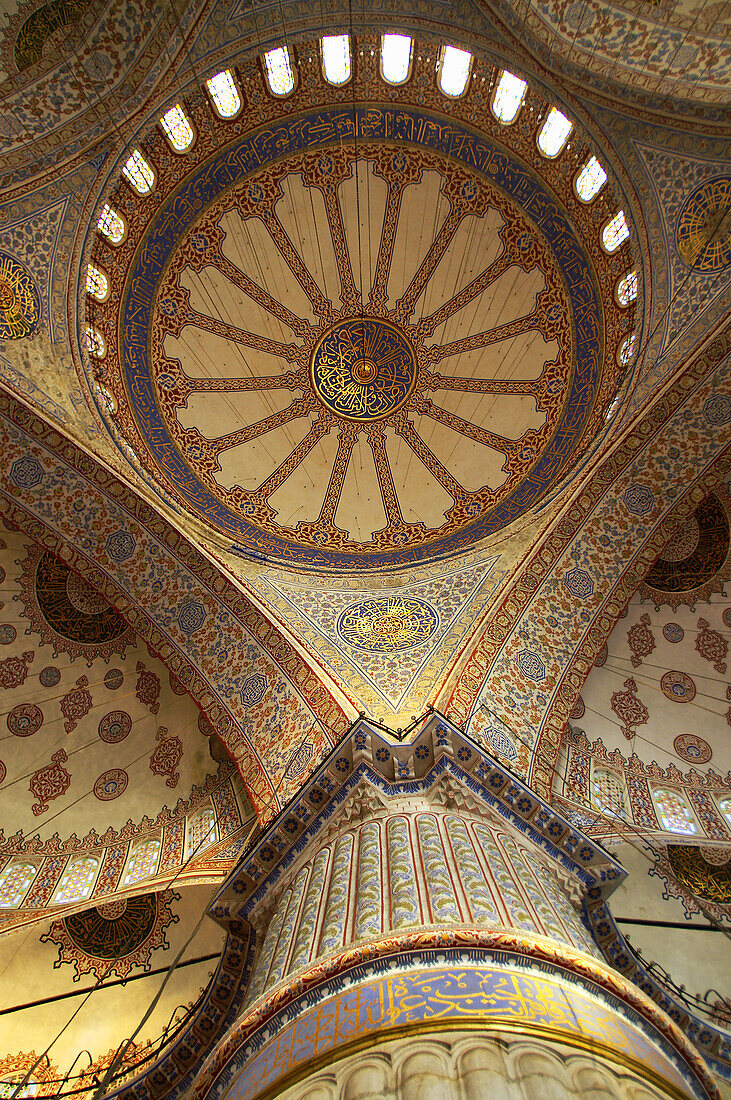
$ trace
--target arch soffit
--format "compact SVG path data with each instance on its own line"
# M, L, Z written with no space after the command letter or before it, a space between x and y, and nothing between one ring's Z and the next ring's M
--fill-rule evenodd
M731 333L725 325L697 351L683 374L605 460L574 498L571 505L526 560L491 617L490 630L482 634L455 678L447 683L435 703L459 724L469 722L484 690L495 682L494 703L513 693L521 706L523 722L536 731L527 778L542 797L550 797L552 776L566 722L596 656L613 629L617 617L671 535L673 526L717 485L728 466L731 444L703 415L703 409L714 393L721 392L731 373ZM668 494L673 474L657 458L678 445L684 468L698 471L683 497ZM525 674L516 658L527 650L538 655L544 673L540 681ZM558 603L564 603L567 613L560 622L561 646L551 644L552 631L546 631ZM626 543L625 553L617 554L617 539L602 541L608 515ZM647 512L633 512L633 488L638 485L649 491ZM583 589L566 575L578 567ZM505 712L506 725L511 726L509 711ZM581 568L591 560L591 570Z
M349 714L277 628L180 533L131 489L56 429L25 407L0 384L0 434L5 461L0 476L1 512L29 538L60 557L110 602L188 691L233 757L258 815L268 817L298 788L303 776L286 777L289 760L306 740L312 747L309 763L316 763L319 753L345 732L355 713ZM270 687L288 695L289 711L297 711L273 756L264 744L257 745L242 685L248 676L235 663L243 655L256 655L258 670ZM128 534L128 556L110 549L110 536L116 525ZM152 551L159 577L164 576L169 590L156 597L151 591L150 561ZM180 608L193 605L194 616L204 617L203 629L190 631L190 621L180 616Z

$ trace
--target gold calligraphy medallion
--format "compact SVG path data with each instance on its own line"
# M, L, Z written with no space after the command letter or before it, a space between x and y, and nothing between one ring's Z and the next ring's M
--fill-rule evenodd
M331 412L346 419L366 421L380 419L392 414L404 405L413 391L417 378L417 362L415 352L403 332L395 326L379 319L359 317L339 322L320 339L312 354L310 371L313 388L318 397Z

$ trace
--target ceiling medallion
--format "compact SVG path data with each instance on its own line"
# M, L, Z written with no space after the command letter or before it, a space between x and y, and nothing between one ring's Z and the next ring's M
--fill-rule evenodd
M256 118L232 142L190 168L184 179L159 164L159 204L150 208L142 239L132 218L128 248L109 251L107 269L119 292L97 306L97 323L110 335L101 373L116 405L115 428L130 443L154 483L219 532L234 551L304 568L384 568L433 560L467 549L505 527L541 500L601 429L619 370L613 354L625 334L627 319L613 302L614 284L627 262L595 249L596 226L569 190L569 217L562 175L550 161L541 165L543 180L528 161L538 158L533 137L516 128L512 138L526 148L506 149L500 127L490 136L413 104L345 111L331 104L263 127ZM130 198L121 192L110 198L129 213Z
M425 601L410 597L390 596L362 601L345 609L338 619L337 630L341 638L350 645L366 651L388 653L410 649L429 639L439 627L439 617L435 609Z
M28 337L36 330L40 319L41 305L38 290L30 272L19 262L5 253L0 252L0 339L15 339Z
M381 419L394 413L404 405L413 391L417 377L417 362L415 352L403 333L394 325L378 319L363 316L352 320L341 321L328 331L316 345L311 362L311 380L316 395L331 412L346 419L367 421Z

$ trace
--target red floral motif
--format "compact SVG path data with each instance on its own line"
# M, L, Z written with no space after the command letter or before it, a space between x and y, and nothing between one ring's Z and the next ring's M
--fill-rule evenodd
M37 800L32 807L33 814L37 816L45 812L48 808L48 803L66 792L71 781L71 775L61 766L67 759L67 753L61 748L51 757L52 763L38 770L30 779L29 790Z
M727 667L725 659L728 651L728 641L718 632L709 628L709 622L703 618L699 618L697 623L700 633L696 639L695 648L701 656L712 664L715 670L721 674L725 673Z
M61 711L66 720L64 727L67 733L72 732L78 721L88 713L92 706L92 696L86 689L89 681L85 675L76 680L76 689L71 691L62 698L60 704Z
M631 664L635 668L642 664L642 658L648 656L654 649L656 645L653 633L649 628L651 620L649 615L645 613L641 617L639 621L631 627L627 634L628 645L631 652Z
M22 684L27 676L28 666L33 660L35 655L33 651L22 653L21 657L16 656L10 657L0 661L0 685L7 690L18 686Z
M623 682L625 691L613 693L611 697L611 707L620 719L624 736L628 739L632 739L635 734L637 726L644 724L649 720L648 710L636 695L637 689L636 683L631 677Z
M175 770L183 754L183 749L181 741L177 736L169 737L167 729L161 726L158 730L156 736L159 743L150 758L149 766L151 771L159 776L167 775L166 785L172 789L176 786L180 778L179 773Z
M59 1078L59 1069L46 1057L38 1058L34 1049L28 1053L8 1054L0 1060L0 1078L1 1082L19 1083L24 1080L28 1072L32 1070L29 1080L32 1084L32 1088L18 1090L18 1095L28 1096L33 1095L42 1097L55 1095ZM7 1095L13 1094L11 1089ZM33 1087L37 1090L32 1092Z
M146 668L143 662L137 662L136 669L138 675L136 687L136 697L150 709L151 713L157 714L159 710L159 699L161 687L160 681L156 674Z

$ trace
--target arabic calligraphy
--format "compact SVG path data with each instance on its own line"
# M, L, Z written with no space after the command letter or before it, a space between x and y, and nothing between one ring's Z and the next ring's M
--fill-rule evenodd
M28 271L24 266L7 254L0 252L0 339L15 339L27 337L35 330L39 322L41 310L39 294L34 281Z
M416 356L405 335L394 326L383 321L364 317L339 322L319 341L312 356L311 373L313 386L319 398L331 412L348 419L371 420L388 416L404 405L414 388L417 372Z
M393 652L411 648L430 638L438 628L439 619L436 611L426 602L415 598L391 596L364 601L350 606L341 615L337 624L338 634L349 644L361 649L379 652Z

